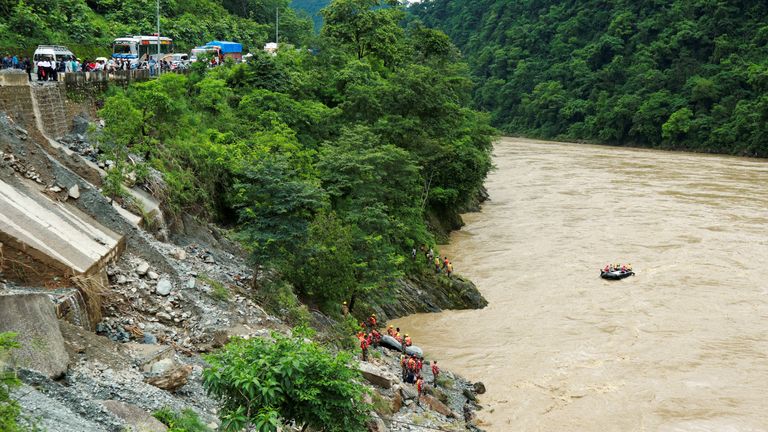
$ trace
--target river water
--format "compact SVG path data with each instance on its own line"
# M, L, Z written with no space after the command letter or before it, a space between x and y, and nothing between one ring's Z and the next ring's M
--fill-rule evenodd
M463 216L466 224L441 251L452 259L456 272L472 279L491 304L483 310L412 315L396 323L444 367L487 385L480 417L490 431L768 431L768 163L761 160L535 141L505 138L495 145L495 169L485 183L491 197L480 212ZM637 275L621 281L600 280L598 268L610 262L632 263Z

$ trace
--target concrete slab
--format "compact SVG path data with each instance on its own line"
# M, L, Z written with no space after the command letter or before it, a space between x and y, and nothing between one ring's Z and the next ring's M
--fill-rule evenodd
M36 264L40 263L59 271L59 276L90 275L96 273L119 254L125 246L123 237L111 231L77 209L70 205L52 200L32 186L12 185L0 179L0 240L6 247L31 257ZM6 254L5 259L13 259Z

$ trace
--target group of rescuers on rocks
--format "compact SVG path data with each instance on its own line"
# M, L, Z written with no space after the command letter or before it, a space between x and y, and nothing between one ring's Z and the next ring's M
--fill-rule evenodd
M448 278L451 278L453 273L453 266L446 255L441 261L440 255L435 253L432 247L428 247L424 243L418 248L424 255L426 259L427 265L434 265L434 269L436 274L445 273ZM416 261L417 254L417 250L414 246L411 253L411 258Z
M400 360L403 382L415 384L418 394L417 403L419 405L424 385L424 379L421 374L423 367L423 359L415 355L406 355L406 348L412 345L412 338L407 334L402 335L400 329L389 325L385 333L398 341L401 345L402 351ZM378 323L375 314L371 314L366 321L360 323L360 329L357 334L362 352L362 361L368 361L368 349L371 345L376 349L380 343L382 335L378 329ZM441 261L440 255L435 253L432 247L423 244L419 248L424 255L428 265L434 265L435 274L445 273L446 277L451 278L454 267L446 255ZM435 359L430 366L433 376L433 385L437 386L437 379L440 373L440 369ZM349 316L350 308L345 300L341 306L343 316ZM416 260L418 252L414 246L411 255L412 260Z
M424 379L421 374L423 367L423 359L415 355L406 355L406 348L412 345L412 338L407 334L402 335L400 329L389 325L386 330L387 335L395 339L401 344L402 350L400 358L402 377L403 382L414 384L418 393L417 404L419 406L424 384ZM375 349L379 346L382 335L379 331L377 319L375 314L371 314L369 318L364 322L360 323L361 330L357 334L362 352L362 361L368 361L368 348L372 345ZM436 360L432 360L431 369L433 376L433 385L437 386L437 379L440 373L440 369Z

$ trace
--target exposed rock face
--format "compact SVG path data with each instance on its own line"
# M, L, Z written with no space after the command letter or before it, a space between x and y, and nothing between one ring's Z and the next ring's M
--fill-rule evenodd
M106 400L101 403L111 414L125 421L127 430L134 432L164 432L168 430L165 425L137 406L114 400Z
M56 316L54 304L47 295L42 294L0 295L0 331L4 332L9 331L18 333L18 339L23 347L12 352L12 361L23 368L33 370L51 378L59 377L65 373L69 362L69 358Z
M395 290L396 301L390 304L382 305L383 319L391 319L416 313L427 312L438 312L444 309L481 309L488 304L473 283L456 275L452 279L439 275L434 277L426 276L401 280Z

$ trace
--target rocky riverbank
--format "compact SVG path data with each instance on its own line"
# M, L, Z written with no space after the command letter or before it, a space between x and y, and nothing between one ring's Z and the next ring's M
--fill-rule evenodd
M66 165L33 135L0 114L0 156L0 180L13 186L32 181L54 199L75 207L125 238L125 250L106 269L103 283L96 284L95 291L85 293L64 283L52 287L25 284L3 274L0 259L0 296L33 304L24 317L16 306L2 312L0 331L18 330L27 354L18 367L24 386L14 392L28 421L52 432L113 431L163 431L167 429L149 415L165 406L177 412L189 407L213 429L218 426L217 402L206 395L200 378L206 365L203 355L224 345L232 337L267 337L273 331L290 333L290 325L285 315L274 316L261 307L259 287L268 282L265 274L254 274L243 251L220 228L184 216L175 231L154 236L126 220L117 207L101 194L98 188L70 167L98 160L84 133L66 142L71 151ZM371 384L372 402L377 410L370 430L383 431L462 430L472 427L475 387L446 370L444 386L428 388L420 406L415 403L413 385L400 382L397 354L379 348L362 368L374 368L374 373L391 377L389 385ZM383 319L450 308L479 308L487 304L471 282L426 274L401 280L396 287L395 301L379 307ZM313 321L331 323L332 319L312 310ZM319 335L323 341L339 336L332 333ZM34 330L19 331L22 322ZM75 196L68 190L79 184Z

